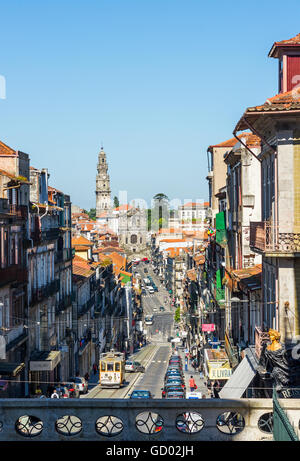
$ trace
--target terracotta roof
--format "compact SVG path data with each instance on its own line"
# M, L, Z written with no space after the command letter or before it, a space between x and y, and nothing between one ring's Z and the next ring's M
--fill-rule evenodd
M0 169L0 174L9 178L12 180L17 181L21 183L31 184L27 181L28 180L24 180L27 178L22 179L21 177L18 177L6 171L7 170Z
M11 148L5 144L1 141L0 142L0 155L16 155L16 151Z
M274 111L283 110L300 109L300 88L295 88L288 92L278 94L266 100L264 104L257 106L251 107L247 109L248 112L259 111L269 111L267 112Z
M188 252L188 249L186 248L172 247L170 247L164 250L165 251L169 254L170 259L180 255L183 252Z
M49 186L48 187L48 191L52 192L56 192L63 193L63 192L53 187Z
M76 237L72 238L72 244L73 248L75 246L93 246L93 243L89 241L89 240L82 236L78 236L80 237Z
M215 145L210 145L208 149L214 148L217 147L233 147L237 142L236 138L232 138L228 140Z
M163 239L159 241L162 242L173 243L180 242L186 242L186 240L184 239Z
M197 207L201 208L210 206L209 205L209 202L189 202L182 205L182 208L187 207L193 207L193 208Z
M133 207L127 204L122 204L124 205L120 205L120 206L113 209L113 211L126 211L133 208Z
M162 228L160 229L159 229L158 233L161 234L167 234L178 233L182 233L182 229L178 228Z
M257 136L250 132L246 132L241 134L237 137L241 138L244 143L249 147L259 147L261 144L261 138Z
M299 113L300 109L300 88L295 87L293 90L283 93L278 94L266 100L264 104L252 107L247 108L245 112L237 124L235 130L235 132L246 129L248 128L246 124L243 119L248 116L258 116L263 113L269 113L267 114L282 112L291 113L295 112Z
M290 39L277 42L274 43L268 55L270 57L278 58L278 48L295 47L300 46L300 34L297 34L296 36Z
M239 281L244 278L250 277L254 275L260 274L262 271L262 264L257 264L259 265L252 266L250 267L237 270L233 270L233 269L230 271L233 276Z
M82 258L77 255L75 255L72 262L72 271L74 275L79 275L85 277L89 277L95 273L91 268L91 264L83 258Z

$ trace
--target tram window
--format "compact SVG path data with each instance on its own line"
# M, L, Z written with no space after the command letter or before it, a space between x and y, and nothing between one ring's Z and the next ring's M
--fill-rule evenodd
M101 362L101 371L103 371L104 372L106 368L105 363L106 362Z
M113 371L113 363L107 363L107 371Z
M120 364L121 363L117 362L115 364L115 371L118 372L120 371Z

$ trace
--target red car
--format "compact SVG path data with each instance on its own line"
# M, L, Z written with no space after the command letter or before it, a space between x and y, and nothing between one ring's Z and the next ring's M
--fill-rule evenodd
M141 261L147 262L150 260L146 257L145 257L141 259L143 260Z

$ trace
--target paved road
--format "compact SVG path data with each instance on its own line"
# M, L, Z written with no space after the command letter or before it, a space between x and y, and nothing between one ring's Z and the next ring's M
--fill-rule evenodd
M147 329L148 344L132 355L131 358L140 362L146 367L145 373L126 373L126 383L124 387L120 389L101 389L98 383L98 376L91 376L89 384L90 389L87 395L81 398L129 398L129 394L135 389L144 389L149 390L155 398L161 398L161 390L171 350L171 344L168 340L169 336L174 336L174 309L170 306L168 294L166 290L161 284L156 275L154 274L150 264L140 263L137 267L136 271L144 278L144 269L146 267L148 271L145 276L150 275L160 291L151 294L147 293L142 299L144 316L150 314L154 314L154 322L152 326L144 325L144 329ZM200 380L199 374L193 373L196 382L200 391L208 396L203 380ZM188 380L192 372L191 365L185 373L186 386L188 391ZM165 312L153 312L154 308L158 308L162 305L166 308ZM184 355L183 351L178 352L182 356L184 365ZM168 302L166 305L163 299L168 298Z

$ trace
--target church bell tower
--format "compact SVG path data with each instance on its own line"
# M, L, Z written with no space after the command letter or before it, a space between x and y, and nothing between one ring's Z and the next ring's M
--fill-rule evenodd
M99 217L105 211L110 211L111 207L111 199L110 180L108 172L108 166L106 157L106 153L104 151L102 146L101 150L98 155L98 160L96 182L96 217Z

